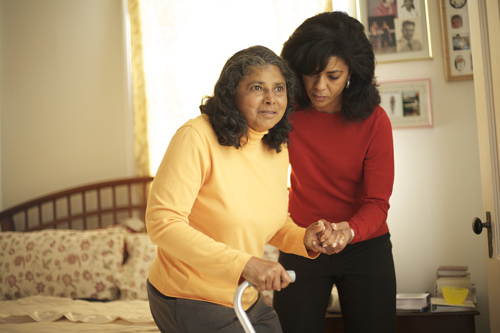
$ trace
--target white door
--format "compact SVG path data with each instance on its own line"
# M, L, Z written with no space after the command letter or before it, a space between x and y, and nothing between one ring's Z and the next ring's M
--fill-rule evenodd
M468 0L471 35L471 41L474 75L474 81L481 171L483 204L482 216L477 216L486 224L487 215L491 215L491 228L490 237L488 237L488 230L483 229L482 237L491 238L491 249L485 249L485 254L487 258L490 328L491 332L500 332L500 169L499 165L500 159L500 15L499 0Z

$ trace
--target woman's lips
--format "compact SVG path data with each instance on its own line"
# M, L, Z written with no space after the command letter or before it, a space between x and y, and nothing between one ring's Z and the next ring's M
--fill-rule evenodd
M316 100L322 102L320 101L324 101L328 98L325 96L324 96L313 95L313 98Z
M276 115L278 113L274 111L259 111L259 113L265 117L272 117Z

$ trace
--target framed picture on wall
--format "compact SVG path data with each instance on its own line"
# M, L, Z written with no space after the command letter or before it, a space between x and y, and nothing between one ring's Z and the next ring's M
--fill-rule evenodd
M393 128L430 127L432 127L432 116L431 103L430 82L430 78L417 78L419 79L383 81L378 82L381 99L381 105L388 115L390 119Z
M367 36L372 44L377 62L382 63L402 61L406 61L432 58L432 50L430 40L430 30L427 0L356 0L358 20L363 23Z
M464 80L468 80L473 78L473 72L472 55L470 47L470 33L467 0L440 0L442 35L444 48L445 70L447 81Z

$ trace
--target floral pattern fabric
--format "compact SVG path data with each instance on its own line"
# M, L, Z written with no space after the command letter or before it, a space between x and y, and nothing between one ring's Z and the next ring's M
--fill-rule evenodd
M77 231L71 230L47 230L31 232L0 232L0 300L13 300L37 295L104 300L120 299L125 300L148 300L146 282L150 267L156 255L157 247L146 233L133 232L127 227L114 227L96 230ZM279 253L278 249L267 244L262 258L269 260L277 261ZM263 291L263 295L266 303L272 307L273 291Z
M29 296L40 295L76 298L103 299L116 299L119 295L114 275L121 265L124 257L125 236L128 232L123 228L109 228L97 230L80 231L68 230L47 230L31 232L0 232L0 300L11 300Z
M117 284L120 290L120 299L127 300L138 299L143 300L147 300L147 287L146 283L149 270L154 259L156 257L157 245L152 242L146 233L135 233L126 236L126 244L128 256L126 263L120 268L117 277Z

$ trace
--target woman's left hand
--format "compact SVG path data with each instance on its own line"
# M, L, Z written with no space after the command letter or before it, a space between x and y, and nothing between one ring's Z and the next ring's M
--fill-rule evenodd
M310 225L306 228L306 232L304 236L304 244L307 249L311 251L319 252L323 253L327 253L327 246L332 244L331 235L333 230L330 223L322 219Z

